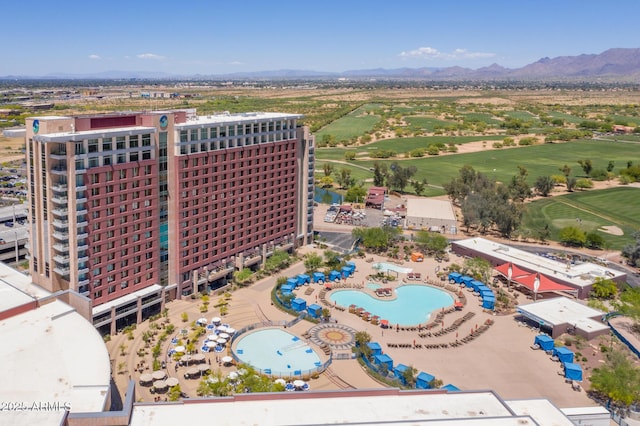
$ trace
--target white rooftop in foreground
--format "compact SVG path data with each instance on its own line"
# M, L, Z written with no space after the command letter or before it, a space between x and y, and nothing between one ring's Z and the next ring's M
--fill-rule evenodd
M476 251L485 253L491 257L516 264L521 267L529 270L539 272L551 278L556 277L565 282L570 283L577 287L585 287L592 284L596 277L602 277L610 279L627 275L623 272L588 262L576 265L571 265L492 241L480 237L454 241L454 244Z
M506 403L493 392L487 391L446 393L425 391L399 391L395 389L287 393L283 394L241 395L234 398L221 398L204 401L192 401L182 404L135 404L130 424L134 426L181 424L186 419L213 419L216 425L301 425L338 424L379 425L383 424L476 425L533 425L537 424L530 415L515 415ZM567 418L550 403L543 413L537 413L537 404L530 408L540 419ZM571 425L569 421L558 425Z
M52 297L48 298L50 294L32 283L28 277L0 263L0 311L11 316L0 321L0 374L5 385L0 390L0 401L19 403L24 410L8 412L0 409L0 424L59 424L67 408L74 412L99 412L104 410L109 398L110 374L110 360L105 344L96 329L72 307ZM38 411L33 403L52 406L57 408Z
M594 320L591 318L603 316L603 312L593 309L581 303L565 297L558 297L523 305L518 305L517 310L534 319L542 320L544 324L552 326L563 324L570 324L589 331L608 329L606 324Z
M532 399L528 400L509 400L504 402L518 415L531 416L538 424L547 426L572 426L574 423L565 416L562 411L557 408L548 399ZM592 407L588 407L587 409L590 413L596 410Z

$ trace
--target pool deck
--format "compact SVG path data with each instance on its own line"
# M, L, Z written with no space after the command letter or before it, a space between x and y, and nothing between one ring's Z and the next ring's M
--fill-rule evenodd
M401 363L433 375L445 383L451 383L464 390L493 389L504 399L547 398L559 408L597 405L583 392L575 392L558 373L561 367L542 351L535 351L530 348L536 333L528 328L519 326L513 315L496 316L482 310L479 299L468 292L463 292L467 302L463 310L445 314L439 328L430 329L432 335L421 337L427 330L383 329L345 310L331 308L331 320L368 333L393 360L394 365ZM293 317L271 305L270 294L278 275L290 277L305 272L301 261L285 271L233 292L229 305L229 313L221 319L238 330L248 325L264 321L290 321ZM312 390L329 390L355 388L362 389L380 388L385 386L370 377L355 359L333 360L327 372L308 382ZM199 313L200 300L187 299L168 302L169 316L173 324L188 324L203 316L209 318L220 315L216 308L204 314ZM353 277L346 280L345 285L362 286L364 291L374 292L365 286L368 275L377 273L365 259L356 259L356 271ZM445 284L434 280L436 267L446 266L428 257L424 262L406 262L402 267L410 267L437 286ZM175 367L175 363L168 359L167 374L179 378L182 391L195 398L199 380L187 380L182 377L187 367ZM487 320L493 320L493 324L471 341L454 347L427 349L427 345L437 346L461 340L477 328L482 328ZM296 295L313 304L324 287L316 283L296 289ZM138 375L132 355L128 371L136 382L137 398L146 401L153 401L154 397L147 388L137 384ZM300 337L315 325L302 320L286 330ZM225 375L236 368L217 365L215 353L208 353L206 362L210 362L213 370ZM120 344L134 346L119 334L109 344L113 359ZM125 389L128 374L116 374L114 365L114 377L119 389ZM463 321L455 330L435 336L436 332ZM299 250L301 255L310 251L323 252L312 247L304 247ZM180 316L184 312L188 313L189 323L181 323ZM367 255L376 262L388 262L386 258ZM385 287L395 287L401 284L400 280L384 284ZM311 343L323 362L328 358ZM148 321L138 326L138 333L148 328ZM211 307L216 304L218 296L211 296ZM307 288L314 288L310 295L305 295Z

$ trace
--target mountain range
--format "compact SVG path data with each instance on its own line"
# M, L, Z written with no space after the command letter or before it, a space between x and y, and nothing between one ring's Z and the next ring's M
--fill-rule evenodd
M254 72L245 72L211 75L180 75L157 72L109 71L91 74L76 74L56 73L39 77L5 76L0 79L138 79L164 80L179 79L200 80L285 79L289 80L304 79L336 79L341 78L353 80L368 79L448 80L579 80L583 81L610 80L633 82L640 78L640 48L613 48L598 54L583 54L576 56L563 56L552 58L546 57L520 68L509 69L497 64L475 69L456 66L441 68L413 68L352 70L341 72L328 72L290 69Z

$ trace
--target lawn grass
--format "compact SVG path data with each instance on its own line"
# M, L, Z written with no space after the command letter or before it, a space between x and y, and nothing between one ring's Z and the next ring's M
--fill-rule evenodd
M561 229L568 226L575 226L586 232L595 232L602 236L606 242L609 249L621 250L625 245L633 242L632 234L640 229L640 189L629 187L618 187L604 190L578 192L532 202L527 205L527 211L523 218L521 229L530 229L534 234L548 223L551 234L551 239L558 240ZM623 231L624 235L618 236L602 231L602 226L617 226Z
M373 105L365 105L355 110L349 114L339 119L334 121L317 132L315 136L318 141L322 140L324 135L333 135L337 141L345 141L365 134L372 131L376 123L380 122L380 116L367 114L368 111L375 111L377 108Z
M528 111L506 111L505 110L504 115L511 118L521 120L524 122L528 122L539 123L539 119Z
M548 115L553 118L556 119L558 118L563 120L568 123L572 123L577 124L587 120L584 118L556 111L549 111Z
M486 113L469 113L463 114L465 121L476 121L483 122L489 125L494 126L499 126L502 122L494 117L493 115Z
M448 121L427 117L415 116L413 117L406 117L405 119L409 124L411 126L419 127L423 129L428 132L434 132L438 128L444 129L448 126L455 126L459 123L452 121Z

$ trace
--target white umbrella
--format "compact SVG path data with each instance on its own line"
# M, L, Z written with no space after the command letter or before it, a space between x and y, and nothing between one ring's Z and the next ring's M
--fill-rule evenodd
M234 359L230 356L225 356L221 358L221 361L226 364L228 364L232 362L233 360Z
M211 322L216 324L221 322L221 318L217 317L213 317L211 320Z
M167 384L165 380L157 380L153 383L153 387L157 389L163 389L167 387Z
M140 382L147 383L151 382L153 381L153 377L151 374L147 373L140 375L140 379L139 377Z
M282 384L283 386L286 385L286 381L284 379L280 378L279 378L275 380L275 383Z
M179 383L178 379L174 377L167 378L165 382L167 386L172 387L178 385Z
M215 340L219 337L218 336L217 334L211 334L207 336L207 339L210 340Z
M152 373L152 378L155 380L162 380L166 377L166 373L165 372L161 370L157 370Z
M227 326L223 325L218 325L216 329L219 331L223 332L227 332L228 329Z
M208 322L207 318L203 317L202 317L197 320L198 325L199 324L207 324Z
M205 344L208 348L215 348L217 345L216 341L206 341Z
M230 334L230 335L234 334L236 330L234 328L230 327L226 327L226 333Z
M230 372L228 376L229 379L232 380L236 380L238 377L238 373L236 372Z
M218 338L216 341L217 343L222 344L226 344L227 342L227 340L223 338Z
M230 335L224 332L222 332L217 336L224 339L228 339L230 336Z
M186 349L184 346L180 345L181 346L177 346L174 348L175 352L182 353L184 353Z
M294 380L293 385L298 388L302 388L304 386L305 382L302 380Z

